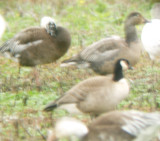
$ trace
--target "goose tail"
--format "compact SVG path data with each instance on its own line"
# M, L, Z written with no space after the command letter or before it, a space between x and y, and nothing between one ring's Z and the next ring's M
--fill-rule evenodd
M81 58L79 55L75 55L77 56L73 56L73 57L63 61L62 62L60 66L61 67L67 67L74 66L78 68L89 68L90 64L90 63L82 59Z
M74 56L70 58L63 61L62 62L60 66L61 67L67 67L72 66L76 66L81 59L80 58L77 54L76 56Z
M58 105L54 102L52 102L47 105L46 106L43 110L47 112L50 111L51 111L56 108L57 108Z
M17 46L17 42L13 42L13 39L11 39L7 41L0 46L0 56L2 56L6 58L10 59L16 62L19 62L19 54L15 52L17 50L13 49Z

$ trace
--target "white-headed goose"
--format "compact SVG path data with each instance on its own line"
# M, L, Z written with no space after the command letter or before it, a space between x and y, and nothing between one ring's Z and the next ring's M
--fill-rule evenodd
M61 26L56 26L54 20L48 17L46 17L41 20L41 23L43 27L32 27L25 29L17 34L11 39L9 40L0 47L0 52L9 57L10 58L18 59L20 66L35 66L37 65L50 63L55 61L65 54L69 47L70 47L71 39L70 34L68 30Z
M145 24L145 26L143 28L141 36L142 43L144 47L144 48L147 52L149 55L151 60L155 60L155 59L160 57L160 3L156 3L152 9L152 14L153 12L152 16L153 20L152 18L151 22Z
M66 110L70 113L88 113L92 115L97 115L115 109L116 105L120 103L126 96L128 96L130 88L128 83L126 79L124 78L123 74L123 70L130 69L131 67L127 59L120 59L116 62L115 66L114 73L113 75L103 76L98 76L87 79L83 81L76 85L66 92L63 96L47 105L44 110L46 111L50 111L53 109L58 107Z
M76 136L81 141L152 141L156 139L157 139L158 133L159 128L160 130L160 113L146 113L138 111L113 111L100 116L94 120L87 126L82 122L76 119L67 117L60 119L56 122L55 128L48 136L48 140L46 141L55 141L63 137L68 138Z
M120 38L115 37L105 38L101 40L94 43L86 48L76 55L69 59L62 62L61 66L64 67L72 65L79 67L90 68L95 72L102 75L108 74L113 72L114 66L115 63L118 59L123 58L127 59L131 64L132 66L136 64L138 62L141 52L141 48L142 50L141 44L138 38L135 26L139 24L146 23L147 21L140 13L136 12L131 12L126 19L124 27L125 35L125 40Z

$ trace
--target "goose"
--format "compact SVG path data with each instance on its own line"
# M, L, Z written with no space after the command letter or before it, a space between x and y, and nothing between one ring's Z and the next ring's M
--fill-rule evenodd
M117 60L121 58L123 58L128 59L132 66L133 66L137 63L141 54L142 46L141 48L141 43L138 38L135 26L139 24L145 23L148 21L138 12L131 12L127 17L125 21L124 29L125 33L125 40L119 37L115 36L102 39L92 44L84 49L79 53L75 55L69 59L62 61L61 66L62 67L72 66L76 66L79 68L90 68L95 72L101 75L104 75L112 73L114 69L114 65Z
M95 119L87 126L81 121L77 119L69 117L64 117L58 120L55 125L54 131L52 130L51 129L48 135L47 141L54 141L63 137L65 138L69 138L74 139L73 137L77 137L80 141L150 141L158 137L158 131L160 128L160 113L147 113L139 111L133 110L129 110L131 111L114 111L107 113L104 114Z
M14 60L18 62L20 66L26 66L33 67L37 65L47 64L50 63L54 62L66 53L70 46L71 42L71 37L69 31L65 28L61 26L57 26L55 23L54 19L50 17L43 17L41 21L41 27L30 27L25 29L18 33L12 38L4 43L0 48L0 52L5 56Z
M160 56L160 15L159 17L160 9L160 3L156 3L153 7L151 13L152 11L152 15L153 19L152 18L151 22L145 24L142 30L141 36L141 40L144 47L144 48L149 55L150 59L153 61L159 58Z
M118 104L126 97L127 97L129 93L130 87L127 80L124 78L123 74L123 70L131 69L130 63L125 59L120 59L116 62L115 66L114 73L113 75L102 76L98 76L90 78L87 79L81 82L74 86L63 95L63 96L56 100L46 105L46 106L43 111L50 111L56 108L65 109L68 113L73 114L79 114L88 113L93 116L96 116L102 113L113 110L116 106Z
M0 15L0 38L1 40L2 36L4 33L6 29L6 22L3 17L4 16Z

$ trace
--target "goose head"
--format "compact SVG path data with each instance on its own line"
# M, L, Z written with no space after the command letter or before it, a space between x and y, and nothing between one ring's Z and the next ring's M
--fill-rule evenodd
M55 22L55 20L53 18L45 16L45 18L44 16L41 20L41 27L45 28L48 34L49 34L54 37L56 36L57 32L57 28Z
M133 68L130 63L127 59L121 59L117 60L117 61L115 65L115 70L114 68L115 72L117 70L121 71L124 70L133 69Z
M124 70L133 69L133 68L127 59L120 59L118 62L120 65L123 71Z
M125 23L128 25L135 25L144 24L148 22L150 22L142 16L139 12L133 12L129 14L127 18Z
M123 78L123 72L124 70L133 69L131 65L127 59L121 59L117 60L117 61L114 68L114 75L113 79L114 81L118 81Z

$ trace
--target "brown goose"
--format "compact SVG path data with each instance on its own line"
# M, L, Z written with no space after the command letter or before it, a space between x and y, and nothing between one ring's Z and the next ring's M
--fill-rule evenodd
M61 67L64 67L72 65L76 66L80 68L90 68L95 72L102 75L108 74L113 72L114 66L115 63L118 59L123 58L127 59L131 64L133 66L138 62L141 52L141 44L138 38L135 26L139 24L146 23L147 21L141 14L137 12L132 12L134 13L129 14L127 18L126 19L124 28L125 34L125 40L120 38L115 37L105 38L101 40L94 43L86 48L76 55L69 59L62 62Z
M49 111L53 109L58 107L66 110L70 113L88 113L92 115L96 115L113 110L116 106L118 104L129 94L129 85L127 81L123 76L123 70L130 69L131 67L128 61L128 60L123 59L119 59L115 64L114 75L102 76L93 77L83 81L76 85L66 92L63 96L47 105L44 110Z
M59 26L56 26L54 20L48 17L44 17L41 22L44 27L32 27L25 29L17 34L11 39L9 40L0 47L0 52L5 56L9 58L13 58L13 59L18 61L21 67L22 66L35 66L37 65L50 63L55 61L65 54L69 47L70 47L71 39L69 31L63 27Z
M64 137L69 138L75 136L81 140L79 141L153 141L156 137L160 128L160 113L146 113L138 111L114 111L105 114L97 118L91 122L88 126L88 127L82 122L78 120L73 118L65 117L57 121L55 127L54 131L50 132L49 136L47 141L54 141L60 138Z

